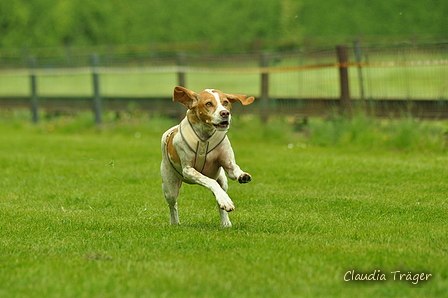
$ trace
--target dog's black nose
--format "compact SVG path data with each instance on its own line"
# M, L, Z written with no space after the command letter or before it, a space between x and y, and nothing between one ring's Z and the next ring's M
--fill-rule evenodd
M228 118L230 114L230 112L226 110L224 110L220 112L220 116L225 119L226 118Z

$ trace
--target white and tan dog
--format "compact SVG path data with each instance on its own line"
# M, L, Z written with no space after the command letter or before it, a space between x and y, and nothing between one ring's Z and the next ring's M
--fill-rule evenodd
M230 111L232 103L239 102L244 105L249 105L254 101L254 97L249 97L242 95L224 93L218 90L208 89L199 93L180 87L175 87L173 101L180 102L188 108L187 114L180 124L175 126L164 133L162 137L162 156L161 171L163 192L170 209L171 224L179 224L177 205L177 200L182 182L201 185L206 187L215 195L219 208L222 226L230 227L231 223L227 213L235 209L234 205L227 193L228 185L225 171L230 179L237 180L241 183L251 182L251 175L242 171L236 163L231 145L226 135L231 119Z

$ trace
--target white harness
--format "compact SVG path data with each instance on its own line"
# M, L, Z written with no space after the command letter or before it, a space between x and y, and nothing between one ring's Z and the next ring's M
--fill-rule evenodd
M220 131L216 130L207 140L203 140L197 135L193 129L191 124L186 117L181 121L179 127L179 131L183 139L188 146L195 154L195 159L194 168L198 171L202 173L203 169L205 165L207 154L213 150L223 141L226 136L226 131Z

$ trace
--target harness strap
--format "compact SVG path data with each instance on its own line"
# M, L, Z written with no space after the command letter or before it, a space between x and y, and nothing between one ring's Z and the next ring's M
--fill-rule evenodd
M195 163L194 168L200 172L202 173L203 169L205 165L206 160L207 150L209 143L207 142L202 142L198 141L197 144L195 160Z
M194 168L198 171L202 173L205 165L206 161L207 154L213 150L223 141L226 136L226 131L215 131L211 137L204 141L196 134L186 116L182 121L179 126L179 131L183 139L191 150L196 154L195 159Z

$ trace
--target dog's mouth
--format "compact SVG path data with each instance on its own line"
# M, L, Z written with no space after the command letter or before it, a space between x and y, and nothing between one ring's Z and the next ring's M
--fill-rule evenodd
M223 121L217 124L213 124L215 128L217 128L219 130L227 129L228 128L230 123L228 122L230 121L225 120L227 121Z

